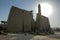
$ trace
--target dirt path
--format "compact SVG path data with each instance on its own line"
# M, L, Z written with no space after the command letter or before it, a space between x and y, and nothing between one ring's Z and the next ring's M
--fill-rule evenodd
M0 40L60 40L60 32L58 33L55 34L57 35L46 35L48 36L37 35L25 34L12 34L4 35L0 35Z

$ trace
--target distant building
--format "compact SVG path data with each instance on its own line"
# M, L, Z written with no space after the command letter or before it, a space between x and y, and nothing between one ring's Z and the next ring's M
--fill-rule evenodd
M10 32L30 32L43 33L51 33L51 30L48 18L41 15L41 8L39 3L38 8L38 13L36 18L36 22L35 20L34 22L33 15L32 11L27 11L23 9L20 9L16 7L12 6L12 7L9 14L7 22L7 26L6 24L7 28L7 31Z
M0 28L0 34L2 34L6 32L7 28L6 29L7 25L6 27L7 22L5 21L1 21Z

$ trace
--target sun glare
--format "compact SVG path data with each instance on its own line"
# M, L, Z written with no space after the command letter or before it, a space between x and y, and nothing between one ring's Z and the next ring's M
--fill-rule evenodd
M41 3L41 14L47 17L51 15L53 10L51 5L47 3Z

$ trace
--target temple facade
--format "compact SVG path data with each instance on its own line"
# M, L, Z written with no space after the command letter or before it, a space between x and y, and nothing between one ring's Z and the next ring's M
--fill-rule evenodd
M34 21L33 16L33 12L31 11L29 11L22 9L12 6L12 7L9 14L7 22L7 31L10 32L29 32L42 33L51 33L51 27L50 29L49 19L46 17L41 15L41 7L39 3L38 8L38 13L37 14L36 21Z
M32 21L33 23L33 18L32 11L28 11L21 9L20 9L16 7L12 6L12 8L11 8L9 16L7 22L7 28L8 32L22 32L22 31L26 32L31 31Z

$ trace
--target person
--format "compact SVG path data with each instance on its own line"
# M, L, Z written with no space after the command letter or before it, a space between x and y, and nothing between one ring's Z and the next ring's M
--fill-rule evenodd
M2 33L3 27L0 25L0 36Z

